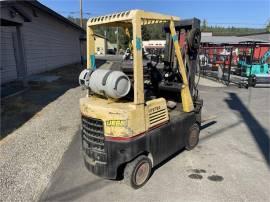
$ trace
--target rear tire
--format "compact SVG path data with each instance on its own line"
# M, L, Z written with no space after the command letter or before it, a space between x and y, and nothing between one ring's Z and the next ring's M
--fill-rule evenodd
M124 179L125 183L135 189L137 189L145 185L149 178L151 174L152 166L151 160L147 157L143 155L138 157L134 160L126 165L124 172Z
M186 147L185 145L186 150L191 150L196 147L199 141L199 137L200 129L199 125L196 123L194 123L190 128L188 133L186 137Z
M191 29L188 35L187 40L189 49L193 51L196 50L200 47L201 37L201 33L200 29L196 28L192 28L194 29Z

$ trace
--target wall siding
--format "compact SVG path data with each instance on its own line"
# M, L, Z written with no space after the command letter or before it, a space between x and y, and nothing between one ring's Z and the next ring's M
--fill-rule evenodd
M63 22L40 10L36 9L37 17L32 16L32 22L28 23L24 23L22 28L24 48L25 48L25 55L27 66L27 71L29 75L42 72L56 68L61 66L70 64L80 62L80 44L79 39L82 32L79 30ZM31 9L27 7L23 9L29 13L33 13Z
M0 27L0 67L1 79L1 83L5 83L16 79L17 77L16 65L15 54L13 46L13 42L12 33L16 33L16 31L15 27Z
M23 4L22 9L31 16L33 22L24 22L21 28L23 47L24 45L24 55L26 63L27 71L28 76L46 71L66 65L80 62L81 58L80 53L80 44L79 37L85 33L80 30L60 20L41 10L32 7L27 4ZM7 82L14 80L17 78L16 64L15 59L12 40L12 32L16 33L16 27L1 27L1 84ZM33 14L33 8L37 12L37 18Z

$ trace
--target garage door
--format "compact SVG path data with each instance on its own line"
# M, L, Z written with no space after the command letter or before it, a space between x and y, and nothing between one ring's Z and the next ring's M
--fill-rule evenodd
M16 62L15 57L15 53L13 44L13 40L12 33L15 33L16 31L15 27L6 27L2 26L4 27L0 27L0 34L1 38L0 43L0 62L1 80L1 84L17 79Z

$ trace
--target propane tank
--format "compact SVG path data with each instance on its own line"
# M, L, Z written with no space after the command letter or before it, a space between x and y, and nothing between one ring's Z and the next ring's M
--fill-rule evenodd
M93 92L100 95L106 96L112 98L117 99L121 98L125 96L129 93L131 87L131 83L127 75L120 71L107 70L103 69L98 69L94 71L87 73L86 72L82 73L79 80L86 80L83 82L79 81L81 83L87 87ZM85 70L88 71L90 70Z

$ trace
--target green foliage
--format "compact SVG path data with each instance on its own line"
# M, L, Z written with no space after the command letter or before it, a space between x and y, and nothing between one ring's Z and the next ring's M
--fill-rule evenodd
M207 27L207 23L206 19L203 19L201 27L202 29L206 29Z
M244 28L230 27L213 26L209 26L207 27L202 27L201 30L203 32L212 32L214 36L215 34L216 36L220 35L229 36L234 36L248 34L264 32L266 31L265 29L251 28Z
M153 24L151 25L143 26L142 31L142 39L145 40L158 40L165 39L165 32L163 30L163 26L165 25L161 24Z
M204 32L211 32L216 36L220 35L229 36L234 36L248 34L264 32L267 30L262 28L261 29L257 28L242 28L231 26L231 27L213 26L208 26L207 20L205 18L201 23L201 31ZM270 20L269 22L269 27L270 25Z
M149 31L150 30L147 30L146 26L142 26L142 39L146 41L151 39L151 37Z
M266 31L269 32L270 32L270 19L269 19L266 26Z
M132 41L132 32L133 31L129 30L130 35L130 39L125 33L125 30L124 29L119 27L118 29L119 31L119 47L120 49L124 49L124 50L129 47L129 43L133 42Z
M94 31L95 31L95 33L100 35L102 36L106 36L110 43L112 43L116 44L117 42L117 27L110 27L98 26L100 27L96 27ZM119 48L126 49L128 46L132 39L132 35L131 34L131 39L125 34L125 30L123 28L119 27L118 30L118 36ZM132 33L131 31L128 32Z
M67 19L80 26L80 18L75 18L71 16L68 16ZM84 18L83 21L83 28L85 28L87 23L87 19Z

